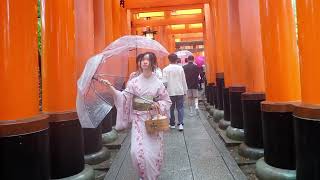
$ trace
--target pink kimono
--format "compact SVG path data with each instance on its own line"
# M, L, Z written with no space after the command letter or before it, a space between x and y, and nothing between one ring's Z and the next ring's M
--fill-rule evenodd
M156 180L160 174L160 170L163 160L163 133L161 132L153 135L147 134L144 121L151 118L148 111L138 111L132 109L132 105L133 95L126 92L120 92L118 91L115 98L114 98L117 109L117 113L116 130L121 130L129 127L129 124L132 123L131 150L131 156L133 164L139 175L139 176L144 178L144 180ZM165 88L161 81L153 74L150 78L146 78L142 75L139 76L129 81L126 90L138 96L146 97L155 97L157 102L160 104L160 112L165 115L169 110L171 105L171 101Z

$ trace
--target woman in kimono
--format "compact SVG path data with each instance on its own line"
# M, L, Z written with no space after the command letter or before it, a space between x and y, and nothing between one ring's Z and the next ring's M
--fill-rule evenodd
M157 180L160 174L160 169L163 162L163 132L159 132L154 134L148 134L146 130L145 123L146 120L150 119L150 114L149 112L150 108L158 108L163 115L170 110L171 102L169 96L162 82L158 79L153 71L156 69L156 57L154 53L149 52L144 54L143 58L141 58L139 65L142 73L129 81L125 90L121 92L117 90L106 80L99 80L106 85L112 90L112 92L117 110L117 119L115 129L120 130L127 128L131 122L132 126L131 143L131 156L133 164L139 175L140 179L147 180ZM153 103L147 104L150 101L144 102L139 96L153 101ZM155 112L150 113L155 115Z

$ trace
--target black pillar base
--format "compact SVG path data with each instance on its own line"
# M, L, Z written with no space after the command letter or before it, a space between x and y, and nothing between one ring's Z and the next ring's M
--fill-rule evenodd
M231 124L230 117L230 110L229 93L229 88L224 88L223 91L223 100L224 114L224 118L219 121L219 125L220 129L226 130Z
M50 142L51 164L51 178L56 179L60 179L70 177L76 175L80 173L84 170L84 149L82 129L79 122L76 112L67 112L61 113L50 114L49 120L50 130Z
M54 180L95 180L95 176L94 171L92 167L88 165L85 165L84 169L79 173L75 175L72 176L59 179L51 179Z
M48 115L39 115L29 119L19 120L7 120L0 121L0 168L0 180L15 180L28 179L37 180L50 179L50 169L49 162L50 164L49 153L49 134Z
M103 128L102 133L103 131L102 138L102 143L103 145L108 144L113 142L118 138L118 134L116 130L112 127L115 125L116 121L117 112L115 107L112 108L112 109L107 115L103 121Z
M294 141L293 122L293 118L292 114L293 108L292 104L286 103L276 103L264 101L261 103L262 115L263 136L264 150L264 158L265 162L271 166L276 167L282 169L295 170L295 150Z
M260 148L256 148L250 147L246 144L244 143L242 143L239 148L239 155L243 156L244 157L255 160L257 160L263 157L264 155L264 149Z
M216 81L217 87L216 91L217 101L216 108L219 110L224 110L223 102L223 98L224 94L223 93L225 84L224 83L224 73L216 73Z
M233 128L242 129L243 129L243 114L241 98L241 94L245 92L245 90L246 90L244 86L231 86L233 87L229 87L229 93L230 111L230 115L231 125Z
M306 179L311 180L316 180L320 179L320 155L319 157L320 149L320 144L318 143L320 135L320 106L299 104L295 106L294 113L294 130L295 134L296 156L296 162L297 180L302 180Z
M295 180L296 178L296 172L295 170L291 170L278 168L271 166L265 162L264 158L262 158L258 160L256 164L256 174L259 179L260 180Z
M218 105L218 103L217 90L217 86L216 85L212 85L212 98L211 96L213 104L212 104L216 109Z
M243 119L243 124L245 135L245 142L246 143L241 146L240 147L241 151L239 151L239 154L252 159L258 159L262 157L263 157L263 142L262 127L261 108L260 103L265 100L265 94L263 93L251 92L246 92L248 93L243 93L241 99L242 97Z
M213 90L214 83L209 83L207 86L207 100L210 105L214 105L214 100L213 102L214 96L214 88Z

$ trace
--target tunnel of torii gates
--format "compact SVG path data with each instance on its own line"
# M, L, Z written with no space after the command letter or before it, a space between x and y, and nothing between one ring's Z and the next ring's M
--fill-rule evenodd
M114 141L118 135L112 128L115 122L115 109L108 115L102 125L95 129L81 129L75 110L76 83L88 58L102 50L111 42L124 35L132 34L152 36L171 52L178 50L176 44L188 44L183 48L192 49L195 56L206 55L206 107L221 129L225 129L229 138L242 141L239 153L247 158L258 159L256 173L261 180L276 177L282 179L320 179L320 145L317 141L320 136L320 46L316 44L320 38L320 0L296 0L297 27L295 22L294 9L291 0L179 0L172 1L154 0L50 0L40 0L41 19L38 23L38 0L11 0L0 2L0 78L1 84L0 95L1 99L0 122L0 179L57 179L69 177L92 179L93 171L91 166L109 158L109 151L102 145ZM41 23L41 51L38 46L38 27ZM133 60L129 65L130 72L136 70ZM161 67L167 66L168 62L165 58L160 62ZM195 45L201 41L203 45Z

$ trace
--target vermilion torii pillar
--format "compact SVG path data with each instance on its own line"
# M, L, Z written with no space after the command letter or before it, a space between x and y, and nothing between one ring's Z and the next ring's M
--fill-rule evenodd
M293 118L292 114L293 110L292 102L300 100L300 88L299 65L297 50L297 45L294 18L292 8L292 4L291 0L260 0L260 16L262 40L263 54L266 84L266 101L262 102L261 107L262 111L263 127L264 159L260 159L257 163L257 174L260 179L270 179L271 177L279 179L295 179L295 153L293 125Z
M75 6L73 0L42 0L42 24L43 66L42 70L43 84L43 111L49 115L50 136L51 172L51 178L56 179L70 177L94 178L93 170L88 165L85 169L84 160L84 153L82 129L75 111L76 93L76 81L77 79L75 45L75 18L74 14Z
M229 91L229 87L231 86L232 76L231 68L230 39L230 33L225 33L229 31L228 20L229 15L228 14L229 5L229 1L212 0L211 4L213 9L213 17L215 25L214 29L216 40L217 63L217 70L220 74L222 69L223 69L223 79L224 83L223 94L223 110L224 108L223 118L219 122L219 128L226 129L230 124L230 114ZM221 66L223 63L223 68Z
M224 71L221 44L222 37L218 34L217 29L218 23L217 14L218 16L217 9L217 5L215 0L211 0L210 3L211 23L212 29L210 33L212 34L213 38L213 47L215 72L216 92L215 94L216 98L216 108L214 112L214 120L220 124L220 120L223 120L224 115L223 96L224 86L225 88L224 81Z
M105 30L105 11L106 13L104 2L105 4L105 0L93 0L93 6L94 24L94 39L95 49L95 53L100 53L106 46L106 34L107 32Z
M120 12L122 7L120 7L120 1L118 0L109 0L112 1L112 18L113 34L113 41L121 37L121 31L122 33L121 26L121 14Z
M37 34L37 0L24 1L12 0L10 1L0 1L0 76L1 83L0 93L1 101L0 105L1 109L0 118L0 149L1 159L0 164L1 168L0 173L0 179L50 179L49 150L49 141L48 116L44 115L39 112L39 70L38 57Z
M299 45L301 72L301 104L296 105L294 112L295 122L294 126L296 150L296 163L297 179L300 180L306 179L315 180L320 178L320 158L319 154L320 150L320 146L318 142L320 130L320 83L319 85L320 77L319 71L320 63L320 49L318 43L320 36L320 1L316 0L297 0L297 9L299 40Z
M75 2L75 42L76 42L75 46L76 70L78 75L83 72L85 63L90 57L99 52L103 49L105 45L104 32L104 15L103 10L104 6L103 2L99 1L85 0L79 0ZM102 145L102 125L95 128L83 128L84 139L84 143L85 163L87 164L94 165L102 162L108 159L110 155L109 151L104 147ZM94 17L96 16L103 16L101 17Z
M231 58L230 62L232 79L231 84L229 87L230 116L231 120L231 125L227 129L227 136L232 139L237 140L244 140L243 119L243 115L241 99L241 94L246 91L247 76L246 78L246 66L245 61L242 50L241 37L240 23L239 12L239 0L229 0L228 10L229 16L229 22L228 20L229 31L225 32L230 34L230 48Z
M239 12L241 33L242 56L247 68L246 78L247 80L247 92L242 94L243 124L244 131L245 137L245 141L240 145L239 154L246 157L253 159L258 159L263 156L262 123L260 102L265 100L265 88L264 73L262 55L261 29L260 26L259 1L241 0L239 3Z
M214 61L216 60L215 58L216 56L214 46L214 38L212 20L210 7L207 3L204 7L205 22L203 24L205 30L204 31L204 42L205 46L206 66L206 74L207 84L206 89L207 95L207 99L209 103L207 107L208 110L211 116L215 115L214 114L214 105L216 105L216 103L214 99L216 99L216 67Z
M113 10L112 5L113 1L111 0L105 0L104 3L104 9L105 9L104 13L105 17L104 16L105 22L105 38L106 46L110 44L114 40L113 35L113 23L112 12Z

